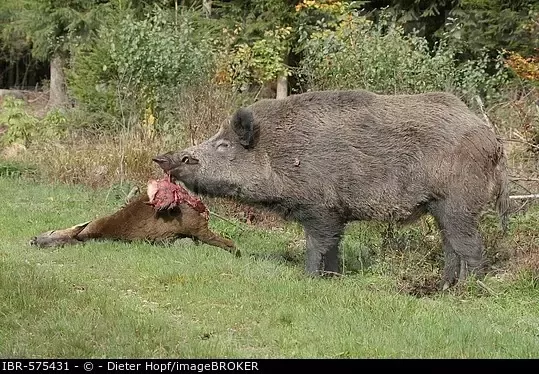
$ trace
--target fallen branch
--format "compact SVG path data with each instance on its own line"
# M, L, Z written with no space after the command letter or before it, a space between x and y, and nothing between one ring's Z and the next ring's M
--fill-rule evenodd
M240 228L241 230L241 226L237 223L230 220L214 212L210 211L210 215L212 215L230 223L231 224L236 226Z
M511 139L505 138L501 140L509 142L514 142L524 144L534 149L535 149L539 150L539 146L533 144L527 141L516 139Z
M498 128L490 121L484 109L484 105L480 97L478 96L475 97L475 98L477 102L485 120L486 124L496 133L498 132Z
M476 280L476 282L480 287L486 291L491 295L494 296L498 296L495 292L484 283L480 280Z
M534 193L531 190L521 184L516 181L512 180L510 180L510 183L512 183L518 186L523 189L526 193L531 195Z
M504 140L512 142L516 142L528 145L530 147L533 149L535 149L539 150L539 146L531 143L518 131L514 129L510 132L514 135L518 138L519 138L519 140L515 139L502 139Z
M512 176L511 181L526 181L535 182L539 182L539 178L523 178L517 177L513 177Z
M539 194L532 194L528 195L512 195L508 197L511 199L539 199Z

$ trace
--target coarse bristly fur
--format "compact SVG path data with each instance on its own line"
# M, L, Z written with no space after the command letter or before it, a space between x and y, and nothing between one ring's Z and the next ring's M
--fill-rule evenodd
M471 273L482 275L484 268L483 243L478 230L478 215L493 198L502 217L502 226L506 228L508 196L507 189L506 158L502 143L490 127L453 94L439 92L410 95L381 95L361 90L349 91L322 91L293 95L281 100L266 99L240 109L224 123L217 134L197 146L156 156L153 160L194 192L214 196L231 197L250 204L268 207L303 225L306 237L307 256L306 271L311 274L339 271L339 245L346 223L356 220L372 220L408 223L427 213L433 214L442 233L445 258L443 283L444 289Z

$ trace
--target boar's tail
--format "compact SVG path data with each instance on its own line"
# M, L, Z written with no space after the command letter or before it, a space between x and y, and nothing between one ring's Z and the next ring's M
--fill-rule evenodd
M497 162L495 169L495 175L497 188L495 206L500 218L501 228L504 234L507 232L509 224L510 205L509 188L509 180L507 170L507 158L501 142L501 140L496 150Z

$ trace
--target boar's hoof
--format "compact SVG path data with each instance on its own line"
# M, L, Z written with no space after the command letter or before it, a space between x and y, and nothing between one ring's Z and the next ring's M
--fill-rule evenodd
M442 287L442 291L444 292L448 290L451 287L449 283L448 282L444 282Z
M315 278L331 278L339 276L343 276L344 275L337 272L320 270L315 270L317 271L307 271L306 274L308 277Z
M343 274L337 272L329 271L321 271L321 273L320 275L325 278L332 278L340 276L343 276Z

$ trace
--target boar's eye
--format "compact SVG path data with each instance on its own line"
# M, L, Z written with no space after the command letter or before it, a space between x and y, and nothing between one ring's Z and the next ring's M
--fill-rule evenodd
M186 155L181 158L181 163L188 164L198 164L199 160L191 156L187 155Z
M216 145L217 150L222 151L229 149L231 145L229 141L225 140L220 140Z

